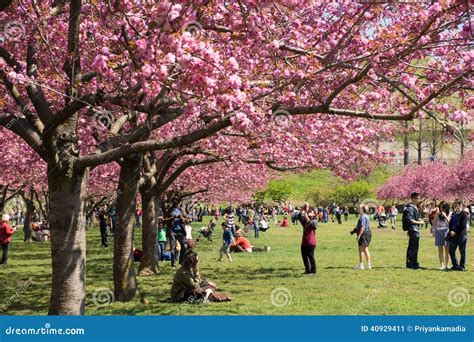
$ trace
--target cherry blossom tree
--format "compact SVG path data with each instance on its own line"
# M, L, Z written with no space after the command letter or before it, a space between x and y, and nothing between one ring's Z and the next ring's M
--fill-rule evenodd
M377 197L380 199L405 200L409 198L411 193L415 191L420 193L422 197L434 200L449 200L460 199L472 201L474 190L473 184L474 174L473 152L471 150L463 159L454 165L449 166L440 161L427 164L419 165L411 165L405 168L401 174L391 177L382 187L377 190Z
M280 1L143 1L89 2L78 0L33 1L26 3L1 0L0 19L12 22L15 30L8 31L0 48L0 78L3 84L0 125L22 138L47 164L52 250L52 287L49 314L83 314L85 307L85 202L91 169L114 161L120 164L117 205L117 237L115 241L115 278L127 283L131 259L130 243L133 232L133 216L142 170L147 170L145 155L153 151L165 154L201 141L225 138L230 150L243 150L246 162L278 167L290 151L304 155L306 164L344 170L350 175L366 172L372 163L384 157L377 152L377 142L389 135L391 128L378 125L376 120L411 120L423 112L450 126L428 107L433 100L454 95L465 98L467 89L472 88L471 69L472 58L464 25L469 15L465 1L445 1L441 4L372 4L364 2ZM128 300L135 294L135 285L116 286L117 300ZM312 146L317 146L324 151L317 155ZM298 161L288 167L302 166Z

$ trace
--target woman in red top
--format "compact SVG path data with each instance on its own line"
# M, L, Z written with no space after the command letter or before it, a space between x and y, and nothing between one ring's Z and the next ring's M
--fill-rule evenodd
M303 234L301 246L301 252L305 268L304 274L310 276L314 276L316 273L316 264L314 256L315 249L317 244L316 236L315 232L317 227L317 221L315 218L315 214L314 210L302 210L299 215L300 215L300 221L303 226Z
M9 245L11 241L11 237L16 230L15 225L13 228L9 225L8 221L10 220L10 216L8 214L4 214L2 217L2 221L0 223L0 244L2 248L3 253L2 254L2 258L0 264L2 264L6 265L8 260L8 253Z
M289 227L289 222L287 217L286 216L283 218L283 222L282 220L280 227Z

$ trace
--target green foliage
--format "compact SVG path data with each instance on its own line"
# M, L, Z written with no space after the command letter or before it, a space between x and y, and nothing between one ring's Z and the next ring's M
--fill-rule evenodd
M307 194L305 200L308 202L318 206L328 206L331 204L332 200L332 191L329 189L317 189L312 191Z
M255 202L260 204L265 202L266 192L264 191L257 191L253 196Z
M292 196L293 192L293 188L288 182L284 181L272 180L269 184L268 188L265 193L265 197L273 201L273 202L281 204L287 202L290 197Z
M332 195L333 200L340 205L349 206L349 205L354 207L357 203L366 198L371 194L371 190L370 186L367 181L357 181L336 187Z
M290 174L284 177L270 181L268 189L265 192L265 199L272 200L278 203L278 200L274 200L267 192L272 189L275 194L273 197L277 199L279 191L285 191L289 194L289 198L284 200L297 204L305 201L319 205L326 206L335 200L335 192L339 187L339 193L343 187L349 184L356 183L354 187L343 191L343 193L352 192L357 188L361 197L375 197L375 190L382 185L394 172L385 166L374 170L374 171L363 180L359 180L352 182L343 179L335 175L328 170L315 170L309 173L297 174ZM346 199L350 196L345 196L343 201L345 205L353 205L353 202ZM363 183L367 185L369 192L362 191L365 185L360 185ZM260 194L256 194L254 197L263 196ZM263 198L261 202L265 202ZM337 199L336 202L341 202Z
M333 190L337 185L342 183L344 181L327 170L315 170L309 173L297 174L291 174L284 177L280 180L289 184L293 190L290 200L296 202L303 202L310 199L312 193L319 192L325 194Z

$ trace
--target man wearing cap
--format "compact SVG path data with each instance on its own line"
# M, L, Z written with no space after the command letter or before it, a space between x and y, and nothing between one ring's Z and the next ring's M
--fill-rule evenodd
M13 226L13 229L9 224L10 217L8 214L4 214L0 223L0 244L3 252L2 253L2 258L0 264L2 264L6 265L8 260L8 253L9 245L11 241L11 237L16 230L16 226Z

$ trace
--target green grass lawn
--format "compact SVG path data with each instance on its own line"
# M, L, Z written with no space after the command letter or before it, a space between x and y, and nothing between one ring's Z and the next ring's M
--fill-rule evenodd
M188 304L169 304L162 301L168 297L173 275L168 263L161 263L161 275L150 277L139 277L140 295L130 303L116 302L104 307L97 307L93 299L93 292L113 288L112 273L112 247L105 250L100 247L100 238L98 228L88 230L87 274L87 315L336 315L346 314L353 315L392 315L399 314L468 315L474 313L473 238L468 241L468 272L439 272L437 251L427 229L423 231L420 249L420 263L428 269L416 271L404 269L404 262L407 241L406 234L400 229L395 231L374 229L371 250L373 257L373 269L360 271L351 269L357 262L356 239L347 232L355 225L355 218L341 225L330 223L320 225L317 232L319 244L316 251L318 272L316 277L302 277L303 268L299 248L301 233L301 227L279 228L273 227L258 239L249 238L255 246L271 245L271 253L235 254L233 263L217 261L221 232L217 233L213 242L201 240L196 251L200 254L202 276L211 280L232 296L233 301L228 303ZM29 315L46 314L50 290L50 256L49 243L24 244L20 230L11 245L9 266L0 266L0 314L13 315ZM447 296L451 290L463 289L454 300L459 300L467 292L471 298L471 302L459 307L451 306ZM277 306L271 303L272 290ZM139 247L141 230L136 233ZM203 224L195 223L196 228Z

